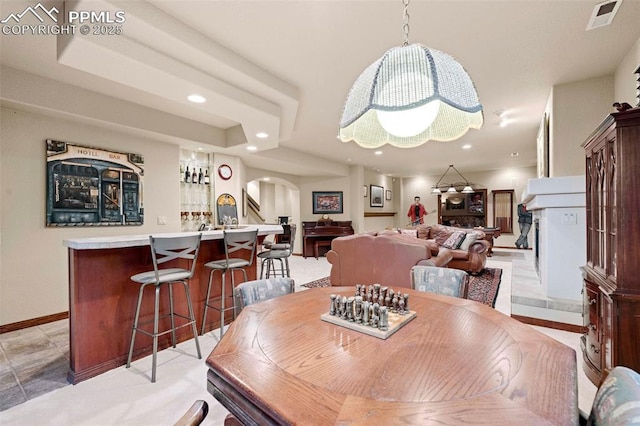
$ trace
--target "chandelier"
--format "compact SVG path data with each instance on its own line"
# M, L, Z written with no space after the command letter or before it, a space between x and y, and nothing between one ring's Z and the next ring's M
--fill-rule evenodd
M396 147L407 148L421 145L429 140L450 141L459 138L471 128L478 129L483 125L483 114L473 82L462 66L452 57L447 54L420 44L408 44L409 27L408 0L403 0L404 10L403 23L404 41L402 46L390 49L379 59L365 69L352 86L344 106L340 126L339 138L344 142L354 141L364 148L376 148L388 143Z
M443 191L450 194L454 194L459 192L464 193L473 193L474 191L471 184L452 164L448 168L438 181L432 188L431 194L442 194ZM462 179L462 181L455 182L451 183L441 183L445 176L452 168Z

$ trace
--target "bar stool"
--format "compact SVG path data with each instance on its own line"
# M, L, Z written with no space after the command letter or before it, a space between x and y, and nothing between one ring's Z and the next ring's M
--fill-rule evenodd
M261 266L260 278L268 278L271 276L277 276L277 272L275 268L274 260L280 260L280 275L283 277L290 277L290 271L288 258L292 255L293 251L296 233L296 224L285 225L290 229L285 228L288 242L271 243L264 247L269 249L262 252L258 253L257 257L262 259ZM283 228L286 226L282 224ZM266 277L264 276L266 270Z
M137 331L153 338L152 368L151 382L156 382L156 373L158 337L171 332L172 344L176 348L176 329L188 326L192 327L198 356L201 360L201 353L197 335L196 322L187 282L193 275L200 246L201 234L191 235L192 236L174 237L156 237L150 236L150 245L154 270L133 275L130 280L141 284L138 297L134 322L132 328L132 334L126 367L130 368ZM155 303L153 320L146 321L140 324L139 319L144 290L147 285L155 285ZM173 288L172 284L181 283L184 287L188 311L188 317L174 312ZM163 284L169 284L169 314L159 316L160 306L160 289ZM191 262L190 269L176 267L160 269L159 265L174 260L185 259ZM169 330L159 331L159 319L170 316L171 326ZM139 327L153 321L153 333ZM188 321L184 324L176 326L175 321L176 316Z
M248 281L246 269L252 266L255 256L258 229L250 231L223 231L225 254L225 258L220 260L211 261L203 265L211 269L209 279L206 297L204 307L201 334L205 332L207 310L210 308L220 312L220 338L222 338L224 331L224 316L226 311L233 310L233 317L235 320L236 314L236 310L233 301L233 292L235 285L234 270L241 270L244 276L244 281ZM217 270L221 272L221 296L211 299L211 290L214 274ZM226 278L227 271L231 271L232 290L230 295L225 296ZM248 259L238 257L241 251L247 251L250 253ZM230 307L226 302L227 298L231 300ZM233 256L229 256L233 253L237 253ZM219 303L218 307L214 303Z

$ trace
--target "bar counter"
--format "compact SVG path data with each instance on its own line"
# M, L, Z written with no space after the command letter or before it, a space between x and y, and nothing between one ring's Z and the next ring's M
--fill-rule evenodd
M130 280L131 275L154 269L149 246L149 235L127 235L122 236L70 239L63 241L63 245L68 248L69 284L70 366L68 376L69 382L75 384L125 364L128 352L139 286ZM198 329L200 329L210 269L203 266L207 261L224 259L223 230L201 231L202 240L195 273L188 283ZM229 230L249 230L258 228L258 244L268 235L284 233L280 225L243 225ZM139 334L134 349L134 359L152 354L152 338ZM153 319L153 297L150 291L144 298L140 316L140 322ZM186 312L186 303L183 291L174 291L176 312ZM207 317L207 331L219 328L219 316L211 313ZM215 274L211 298L220 296L221 286L221 274ZM193 338L190 326L177 331L178 342ZM159 338L159 350L171 346L170 333ZM162 291L161 316L168 311L168 291ZM247 271L249 280L257 278L256 259ZM152 233L158 236L172 236L191 235L196 232L177 233ZM189 268L187 261L168 264ZM227 276L227 294L231 294L231 280ZM225 323L232 321L232 312L228 312ZM236 276L236 283L244 279L239 271ZM168 319L166 324L160 323L160 328L168 326Z

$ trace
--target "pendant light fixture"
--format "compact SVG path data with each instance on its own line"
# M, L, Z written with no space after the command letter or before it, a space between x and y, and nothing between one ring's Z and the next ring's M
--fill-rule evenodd
M388 143L394 146L407 148L421 145L429 140L448 141L454 140L465 134L470 128L479 129L483 123L483 114L473 82L462 66L453 58L447 54L420 44L408 44L409 27L408 0L403 0L404 10L403 21L404 41L402 46L390 49L382 57L366 68L356 80L348 95L341 118L339 138L344 142L354 141L365 148L376 148Z
M471 184L453 165L449 165L449 166L445 172L438 181L432 188L431 194L436 194L434 195L442 194L443 190L446 190L446 193L450 194L454 194L459 192L464 193L471 193L475 192ZM452 168L462 179L462 181L450 183L441 183L443 179L446 175Z

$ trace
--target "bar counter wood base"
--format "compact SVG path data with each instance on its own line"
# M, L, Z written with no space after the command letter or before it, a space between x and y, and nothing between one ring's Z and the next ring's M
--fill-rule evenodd
M153 269L148 236L128 236L124 237L68 240L63 243L68 247L69 269L69 287L70 363L68 382L75 384L125 364L128 352L139 286L130 280L131 275ZM198 328L200 330L209 274L209 269L202 266L208 261L225 258L222 231L208 231L203 234L195 275L188 283ZM141 334L134 347L134 360L152 354L152 339ZM153 297L145 297L141 308L140 322L153 319ZM258 238L261 243L266 235L282 233L282 226L261 225ZM173 293L177 313L187 313L184 292L177 291ZM185 327L178 330L176 338L179 342L194 338L190 329ZM161 290L161 315L166 314L169 308L167 288ZM219 328L219 315L208 315L206 331ZM219 296L221 289L220 274L215 274L212 297ZM159 338L159 350L171 346L170 333ZM256 279L256 261L248 271L248 279ZM227 294L231 294L231 279L227 276ZM188 262L167 264L189 268ZM231 310L224 319L229 324L233 319ZM166 318L166 323L160 322L160 329L167 329L169 325ZM239 271L236 276L236 283L244 279ZM187 233L165 235L183 235Z

